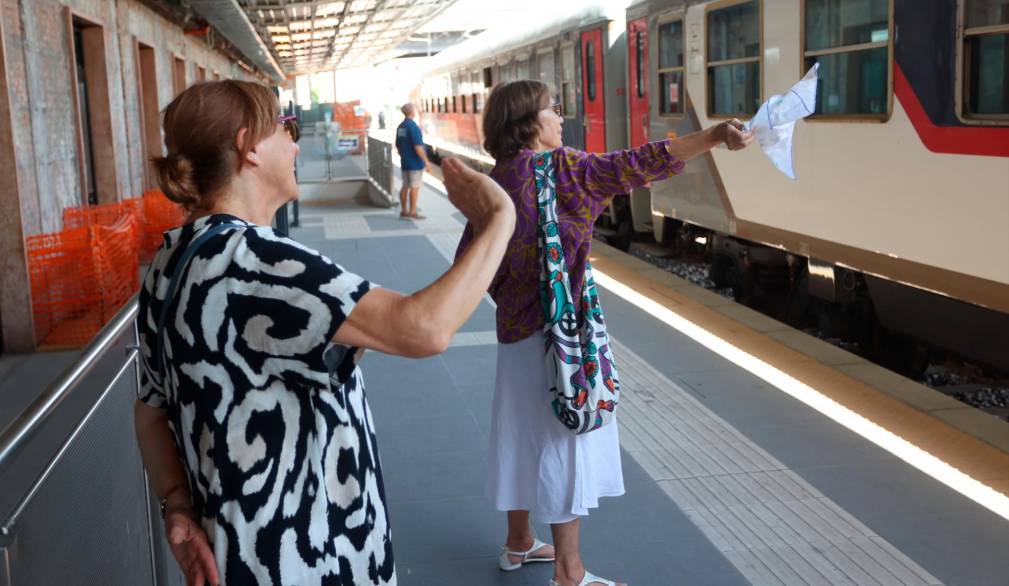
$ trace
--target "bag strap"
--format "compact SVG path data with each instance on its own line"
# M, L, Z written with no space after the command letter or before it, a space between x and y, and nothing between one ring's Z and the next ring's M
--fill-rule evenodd
M534 176L537 195L538 227L537 235L541 286L545 286L544 311L547 327L555 321L556 316L551 316L549 309L552 301L573 303L570 285L570 278L566 260L563 253L563 244L560 237L557 211L556 178L556 171L551 151L536 154L534 161ZM566 299L558 299L560 291L555 290L548 282L552 264L555 268L563 286L563 293ZM549 258L552 247L557 258Z
M159 374L163 385L164 377L162 358L164 343L164 331L170 310L174 300L175 291L189 262L203 244L213 237L229 229L241 227L237 224L223 223L209 227L189 244L177 263L175 271L171 278L160 312L157 326L155 349L151 362L153 367Z

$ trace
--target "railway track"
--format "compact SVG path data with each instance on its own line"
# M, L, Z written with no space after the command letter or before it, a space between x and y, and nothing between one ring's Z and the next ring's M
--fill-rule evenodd
M930 351L928 362L923 374L912 379L951 397L1009 422L1009 378L948 355ZM710 263L701 251L691 251L679 256L662 247L634 242L628 253L699 286L731 299L737 299L732 288L718 288L710 277ZM763 295L747 306L779 321L785 321L784 312L788 301L783 294L776 296L772 293ZM828 335L814 327L804 327L799 329L847 351L871 360L856 342ZM906 377L906 373L889 368L894 372ZM872 360L885 368L888 365Z

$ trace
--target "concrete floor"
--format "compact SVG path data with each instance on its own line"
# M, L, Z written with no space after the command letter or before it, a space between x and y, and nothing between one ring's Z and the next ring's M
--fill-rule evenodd
M583 523L583 554L593 572L637 585L694 584L1009 584L1009 523L604 290L602 294L624 379L625 394L620 420L627 495L605 501ZM483 497L495 354L493 306L485 301L442 356L416 361L371 353L362 367L378 430L401 584L546 584L552 571L547 563L505 575L494 564L504 537L505 519ZM447 269L463 224L441 195L426 186L420 203L429 219L419 222L398 220L397 211L372 208L302 208L302 225L291 234L343 266L389 288L408 293L423 287ZM549 527L537 526L540 537L549 537Z

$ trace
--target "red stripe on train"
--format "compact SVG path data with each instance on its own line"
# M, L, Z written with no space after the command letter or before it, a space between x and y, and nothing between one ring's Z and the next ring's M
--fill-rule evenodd
M899 66L894 63L894 93L906 112L923 144L931 151L941 153L1009 157L1009 128L1000 127L966 126L937 126L929 118L918 98Z

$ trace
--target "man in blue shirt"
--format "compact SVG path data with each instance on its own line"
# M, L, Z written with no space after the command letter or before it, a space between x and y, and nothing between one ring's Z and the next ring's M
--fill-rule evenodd
M416 113L416 107L411 103L407 103L401 109L405 117L402 123L397 127L396 136L396 147L401 158L402 178L402 187L400 192L401 212L400 217L404 219L425 219L417 210L417 206L424 170L431 171L431 167L426 155L420 127L414 120Z

